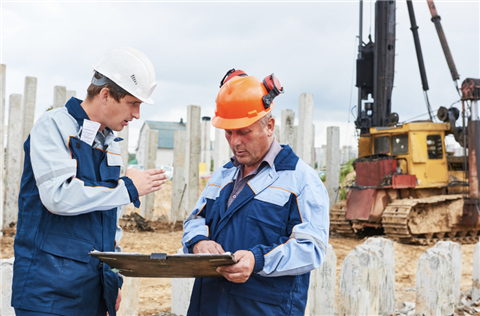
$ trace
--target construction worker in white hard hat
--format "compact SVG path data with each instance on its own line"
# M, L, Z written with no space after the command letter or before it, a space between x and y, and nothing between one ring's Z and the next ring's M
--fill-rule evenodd
M85 100L71 98L64 107L46 112L38 119L25 143L25 161L19 198L19 211L14 248L15 252L12 299L12 305L17 316L59 315L78 316L115 315L120 303L122 279L105 264L87 254L94 250L106 252L121 250L117 243L123 234L118 222L121 206L132 203L138 208L140 204L139 197L159 190L166 180L163 170L157 169L143 171L128 168L124 177L120 177L122 162L119 143L122 139L115 136L113 131L120 131L134 119L138 119L141 102L152 104L151 95L156 85L154 69L149 59L139 50L124 47L110 50L94 66L94 75Z

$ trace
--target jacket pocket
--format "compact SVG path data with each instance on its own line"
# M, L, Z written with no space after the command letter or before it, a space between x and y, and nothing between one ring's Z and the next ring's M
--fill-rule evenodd
M285 290L268 286L265 285L253 278L243 284L239 283L232 284L229 294L231 294L228 304L228 310L227 314L242 315L286 315L285 307L289 305L288 300L288 296Z
M79 300L83 289L84 281L88 272L89 263L91 258L88 254L93 248L93 243L87 241L49 234L45 234L44 239L35 257L35 267L36 265L33 287L35 292L42 295L43 297L67 300Z
M123 162L121 154L119 153L107 151L107 165L110 166L116 166L121 167L123 166Z
M202 193L206 199L215 200L217 199L220 194L221 189L222 189L219 185L213 184L209 184L204 190L204 192Z
M288 218L289 206L288 201L292 195L291 193L283 190L272 188L268 188L254 198L254 202L249 204L247 220L250 232L246 231L250 245L263 244L270 244L278 241L279 237L287 236L286 229Z
M276 205L282 207L288 202L293 192L288 191L279 187L277 187L271 186L262 191L254 197L257 200Z

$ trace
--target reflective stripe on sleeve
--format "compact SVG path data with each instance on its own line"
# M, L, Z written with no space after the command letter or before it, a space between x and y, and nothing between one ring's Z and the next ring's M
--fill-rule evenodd
M294 232L292 235L293 238L298 239L304 239L312 241L320 248L326 253L327 250L323 242L317 239L313 236L308 234L302 233L298 233Z
M54 170L48 173L41 176L37 179L37 186L39 186L43 183L51 179L67 174L71 174L75 175L76 173L76 168L74 167L66 167L58 170Z

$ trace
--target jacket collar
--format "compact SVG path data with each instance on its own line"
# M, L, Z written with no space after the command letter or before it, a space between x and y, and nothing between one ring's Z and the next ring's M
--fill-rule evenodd
M83 101L74 97L73 97L69 100L68 100L65 106L67 109L69 114L76 119L79 125L79 126L83 126L83 123L84 119L89 119L88 115L86 113L82 107L81 104Z
M65 106L67 108L68 112L71 116L75 118L75 119L79 125L79 126L83 126L83 123L85 119L89 120L88 116L81 105L83 101L74 97L73 97L69 100L68 100ZM114 136L113 132L110 128L106 127L107 128L103 129L108 131L108 133L104 133L105 137L105 138L109 140L109 144L111 142L109 138L115 137Z

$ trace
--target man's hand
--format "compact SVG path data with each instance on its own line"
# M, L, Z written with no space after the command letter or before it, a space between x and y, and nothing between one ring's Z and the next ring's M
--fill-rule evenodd
M194 245L193 252L195 254L203 253L218 254L224 254L225 252L220 244L216 243L215 241L209 240L203 240Z
M249 278L253 271L255 264L255 257L251 251L240 250L235 252L233 256L237 262L236 264L232 265L221 266L217 268L217 272L221 274L228 280L235 283L245 283Z
M116 303L115 308L117 312L119 309L122 298L121 294L121 290L119 287L118 293L117 300L116 298Z
M165 185L167 176L164 174L165 170L161 169L151 169L143 171L133 168L126 170L125 176L130 178L135 186L140 197L141 196L151 193L159 190L164 183Z

